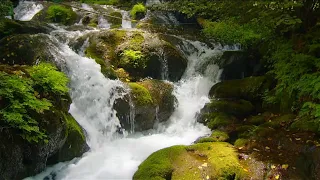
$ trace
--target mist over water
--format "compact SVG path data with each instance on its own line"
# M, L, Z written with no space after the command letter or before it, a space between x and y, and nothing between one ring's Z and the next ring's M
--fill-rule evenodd
M100 72L100 66L92 59L84 57L83 49L77 52L71 49L67 44L69 39L81 36L89 32L83 31L70 32L62 28L58 27L49 36L52 41L51 53L55 58L55 62L63 69L70 79L70 95L72 99L72 103L69 110L72 115L85 130L87 135L87 142L91 149L81 157L69 162L60 163L33 177L27 178L29 180L55 179L56 180L76 180L115 179L131 179L139 164L152 153L160 149L174 145L183 144L187 145L190 144L199 137L210 133L209 129L201 124L197 123L195 116L208 101L208 93L213 84L218 82L221 72L216 64L205 64L220 56L225 48L218 46L211 48L205 44L197 41L191 41L180 38L182 43L177 46L188 60L188 66L181 80L177 83L173 83L174 87L173 95L177 98L177 104L174 113L169 119L167 124L160 124L159 127L147 134L138 133L130 134L125 133L121 135L117 131L120 126L119 120L116 116L116 112L112 107L116 99L121 98L129 91L126 86L121 81L108 79ZM129 28L132 26L122 22L122 28ZM90 6L82 4L86 9L90 9ZM85 41L83 47L88 46L88 41ZM30 16L34 11L30 9Z

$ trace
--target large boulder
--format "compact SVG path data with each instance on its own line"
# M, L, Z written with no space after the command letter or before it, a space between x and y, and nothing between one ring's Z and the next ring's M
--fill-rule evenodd
M172 84L165 82L157 80L148 79L141 82L132 83L128 83L130 89L130 93L122 98L115 101L114 108L117 112L117 116L120 120L122 127L128 131L141 131L145 130L152 129L156 123L166 121L170 117L174 110L175 98L172 94L173 88Z
M272 85L272 79L269 78L265 76L259 76L255 77L250 77L242 79L232 80L223 81L216 84L211 88L209 94L211 98L219 98L238 99L244 99L250 101L255 101L261 99L262 96L265 91L270 89Z
M183 56L179 50L168 42L161 39L155 34L150 33L138 30L133 31L119 30L114 29L97 33L90 34L90 45L86 51L86 55L95 59L97 61L104 63L98 63L108 67L112 65L114 69L123 68L130 76L129 80L133 81L137 81L145 77L151 77L157 79L167 79L173 81L179 80L183 74L187 66L187 59Z
M34 35L24 34L9 36L0 40L0 60L1 58L0 64L19 65L31 65L36 64L37 61L45 60L49 60L50 54L48 48L48 43L50 40L47 35L38 34Z
M173 180L188 179L249 179L249 173L244 169L240 163L237 152L235 150L232 145L224 142L208 142L187 146L174 146L162 149L152 154L143 162L139 166L133 177L134 180L142 180L157 179L162 180L169 179Z
M41 65L32 67L15 65L16 66L0 65L1 79L0 87L1 91L0 107L2 116L0 118L0 179L22 179L26 177L35 175L43 171L49 165L55 164L62 161L68 161L80 156L88 150L83 129L68 112L71 100L67 92L68 90L66 86L67 81L61 80L64 75L50 65ZM46 84L41 84L45 78L50 85ZM13 106L18 101L19 107ZM58 84L60 90L52 89L57 87ZM3 96L4 93L9 95ZM61 82L56 79L58 77ZM24 92L23 96L20 92ZM6 112L6 116L2 115ZM15 115L13 120L12 115Z
M33 17L32 21L44 22L53 23L59 23L65 25L71 25L76 23L79 19L78 15L76 14L70 6L68 6L60 4L59 5L48 2L43 2L45 3L42 3L44 7L42 10Z
M18 21L12 20L5 18L0 18L0 40L4 37L15 34L31 34L44 33L48 33L48 32L53 29L46 24L42 22L36 22L32 21L28 22Z

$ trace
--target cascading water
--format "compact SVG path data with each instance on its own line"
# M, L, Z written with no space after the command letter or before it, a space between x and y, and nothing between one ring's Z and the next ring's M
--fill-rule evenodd
M223 47L211 48L202 43L181 39L181 43L178 47L187 58L189 62L188 67L181 81L174 83L174 94L177 98L178 104L175 111L168 121L169 123L165 125L159 125L158 130L148 135L136 133L126 137L117 133L120 124L112 105L117 98L122 98L127 92L123 82L107 79L100 71L100 66L92 59L83 57L83 49L77 53L72 50L67 44L71 38L82 35L87 32L69 32L63 29L59 29L53 32L49 36L53 42L50 49L56 61L62 68L70 78L70 94L73 102L70 108L70 112L86 131L87 135L87 141L91 150L85 154L80 158L67 163L60 163L48 169L44 172L34 177L28 178L38 180L46 179L65 180L72 180L119 179L131 179L139 164L153 152L162 148L179 144L190 144L197 138L206 134L210 133L210 130L201 124L197 123L195 118L196 114L209 100L207 96L210 88L219 78L220 71L216 65L212 64L207 66L203 70L199 71L202 64L219 55L223 52ZM88 46L84 43L83 47Z
M38 5L37 3L30 1L20 1L18 6L14 9L14 14L15 12L14 18L15 20L26 21L30 21L33 17L33 16L39 12L44 8L42 4L39 3Z
M129 14L129 12L127 11L123 11L123 10L121 11L122 17L122 28L124 29L128 29L132 28L132 25L131 20Z

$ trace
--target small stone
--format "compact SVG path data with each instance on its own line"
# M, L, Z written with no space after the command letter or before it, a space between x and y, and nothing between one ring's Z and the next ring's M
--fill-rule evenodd
M203 166L201 167L207 167L208 166L207 163L205 163L201 165Z

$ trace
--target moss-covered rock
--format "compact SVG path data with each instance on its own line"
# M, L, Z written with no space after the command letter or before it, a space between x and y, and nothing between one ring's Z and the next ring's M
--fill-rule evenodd
M260 100L264 92L270 88L272 84L272 80L265 76L260 76L256 77L250 77L242 79L232 80L223 81L216 84L212 87L209 93L210 97L221 98L225 98L242 99L250 101L255 101Z
M248 139L240 138L238 139L234 142L234 146L238 148L239 148L243 147L247 145L249 141Z
M50 40L47 36L39 34L35 35L21 34L22 35L17 34L19 35L10 36L1 40L0 41L0 52L1 50L0 59L0 63L2 64L17 65L31 65L35 64L37 60L45 60L49 59L50 55L49 51L47 48L47 43L51 41Z
M48 33L51 29L49 26L44 23L31 21L30 22L16 21L5 18L0 18L0 40L4 37L11 35L18 34L29 34L44 33Z
M289 129L295 131L306 131L318 133L320 132L320 123L312 119L304 118L300 118L302 119L297 119L290 125Z
M133 178L135 180L163 179L161 180L169 179L176 180L185 179L247 179L247 174L241 165L238 158L237 154L231 144L220 142L208 143L202 143L189 146L174 146L157 151L148 157L139 167Z
M134 5L130 12L130 16L134 19L140 20L140 19L144 18L144 17L146 14L147 10L145 6L143 4L139 3L135 5Z
M244 117L251 114L253 112L254 108L252 104L248 101L244 100L216 100L212 99L210 103L205 106L205 108L209 110L211 112L221 112L232 115L238 117Z
M113 11L115 12L111 12L109 15L109 16L106 17L109 23L111 23L111 28L120 28L122 24L122 16L121 12L117 11Z
M168 119L172 114L174 110L175 98L172 93L173 89L173 85L169 83L163 81L157 80L149 79L137 83L145 87L149 91L153 101L156 106L157 110L157 117L159 122L162 122L168 120Z
M205 137L201 138L194 143L198 143L213 142L221 142L226 141L229 139L229 135L226 132L218 130L214 130L212 134L208 137Z
M66 6L60 5L53 5L49 6L46 13L47 13L46 18L49 22L60 23L65 25L69 25L75 23L77 18L77 14L72 10L72 8Z
M114 29L107 31L102 31L98 33L94 33L90 38L90 45L87 50L95 53L94 56L90 52L90 57L94 57L96 59L100 59L114 66L114 69L123 68L129 75L131 81L138 81L145 77L151 77L157 79L161 79L165 78L174 81L179 80L183 74L187 65L187 61L180 52L180 51L166 41L160 39L157 35L142 31L129 31ZM164 77L163 74L167 74L167 77ZM168 72L163 72L166 68Z
M236 119L235 117L228 115L224 113L220 113L214 112L215 113L204 114L205 118L207 119L205 124L211 129L216 129L223 128L230 125L235 123Z
M26 109L22 106L20 111L27 110L27 117L34 119L35 125L31 126L31 130L35 128L44 133L46 139L39 139L37 134L23 134L19 128L8 125L6 120L2 115L0 118L0 169L0 179L20 179L37 174L44 170L48 165L55 164L62 161L67 161L80 156L88 149L83 131L73 118L68 112L71 103L71 99L67 93L67 81L61 81L62 84L54 84L64 86L63 90L58 92L50 89L45 89L44 85L39 87L38 85L42 83L39 79L35 78L34 73L30 70L35 70L35 67L14 65L16 66L0 65L0 71L5 73L12 78L19 74L21 80L32 79L33 86L30 90L37 99L45 97L51 104L48 109L37 112L31 109ZM9 103L8 98L22 100L21 96L14 94L17 90L13 89L13 97L1 98L0 103L1 112L3 112L3 105ZM46 69L47 74L40 76L39 72L37 77L47 77L49 82L56 79L52 75L58 75L55 69ZM9 84L4 88L1 83L1 90L9 88ZM35 106L41 106L35 100ZM49 67L38 65L36 71L40 67ZM25 125L30 128L30 123ZM50 88L56 88L52 86Z
M170 117L174 110L175 97L172 94L173 87L172 84L165 82L157 80L148 79L140 82L134 82L128 83L131 92L123 98L115 101L114 108L117 112L117 116L120 120L122 127L129 131L140 131L147 130L153 128L156 123L166 121ZM132 129L132 122L129 121L129 117L134 118L134 129Z

